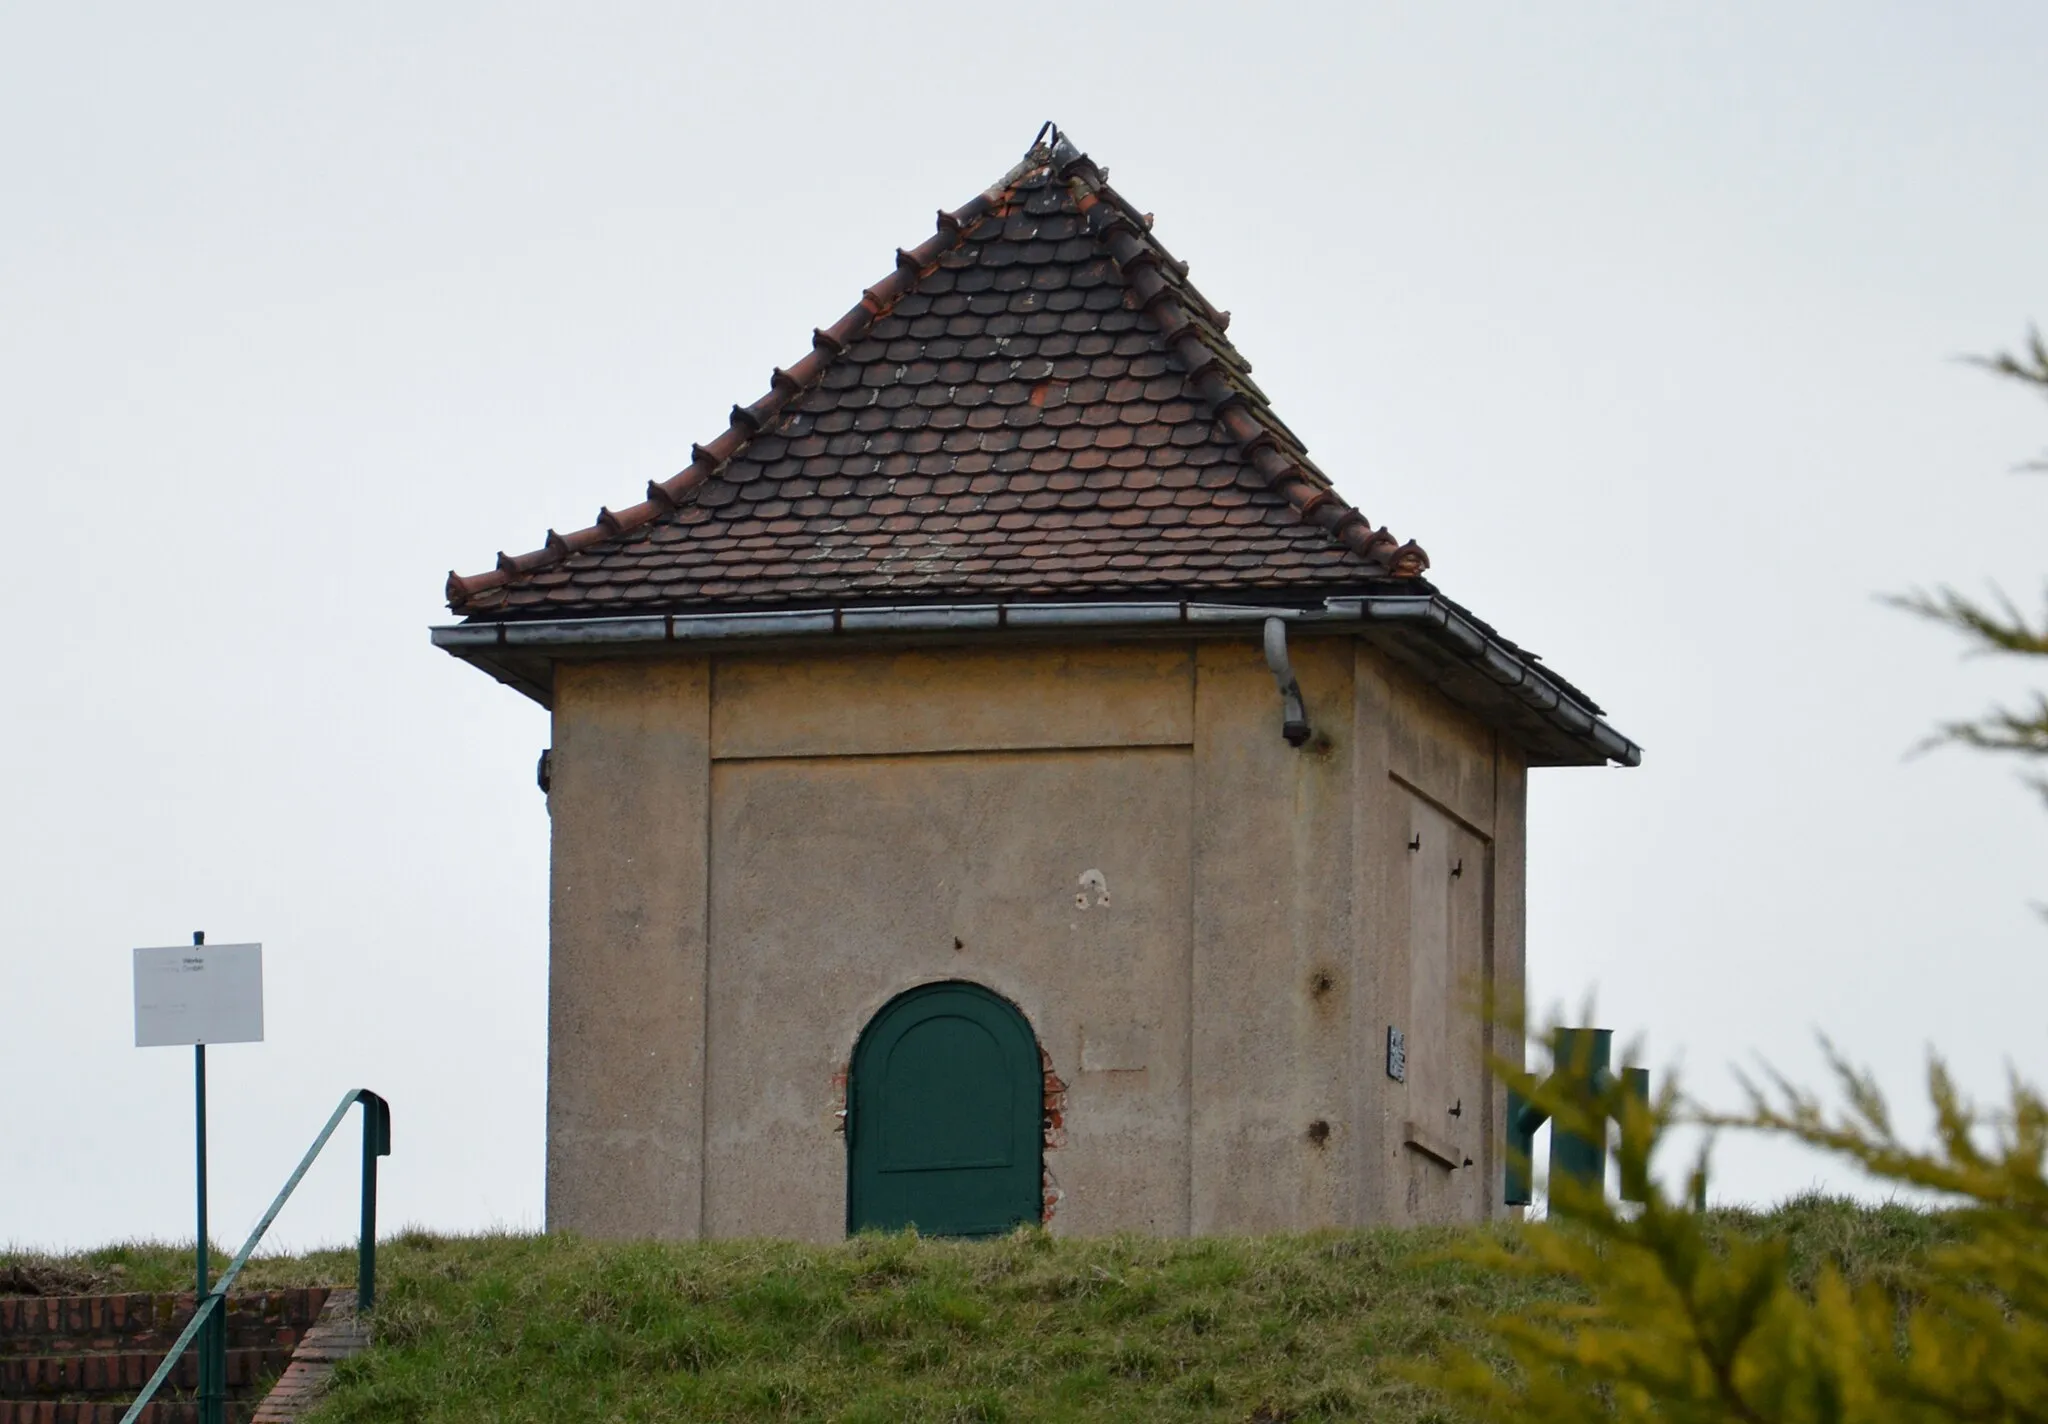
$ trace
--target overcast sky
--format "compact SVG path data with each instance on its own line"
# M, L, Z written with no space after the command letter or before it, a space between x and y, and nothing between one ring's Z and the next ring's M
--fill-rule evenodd
M1532 787L1529 954L1537 999L1580 1001L1711 1100L1731 1100L1727 1065L1762 1054L1813 1081L1822 1029L1911 1100L1930 1042L1979 1090L2044 1070L2045 814L2007 767L1955 753L1903 759L1933 722L2025 689L2025 668L1959 663L1955 642L1875 601L1919 582L2039 590L2048 482L2009 473L2048 442L2048 408L1954 359L2015 343L2048 308L2040 113L2048 8L2030 4L1299 6L100 6L0 8L0 516L9 548L0 976L0 1242L66 1246L190 1232L190 1055L132 1048L129 947L208 938L265 942L269 1041L212 1052L216 1231L237 1243L345 1087L374 1086L395 1106L383 1220L452 1230L541 1223L548 823L532 766L549 733L542 709L428 647L449 566L471 573L672 473L932 224L1006 171L1049 117L1099 161L1220 307L1279 411L1370 518L1427 545L1439 586L1596 695L1647 752L1641 769L1539 771ZM1817 1158L1724 1142L1715 1195L1758 1202L1850 1179ZM282 1242L343 1239L355 1220L352 1146L318 1172L278 1228Z

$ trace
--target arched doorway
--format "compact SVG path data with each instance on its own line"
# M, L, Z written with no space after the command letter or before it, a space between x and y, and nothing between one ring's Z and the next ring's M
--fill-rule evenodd
M913 1225L926 1235L990 1236L1042 1218L1043 1075L1036 1037L1016 1007L978 984L951 981L922 985L885 1004L863 1032L853 1055L848 1092L848 1230L899 1229Z

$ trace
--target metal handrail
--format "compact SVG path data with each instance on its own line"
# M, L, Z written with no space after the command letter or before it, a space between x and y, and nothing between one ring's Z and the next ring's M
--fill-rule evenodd
M386 1099L368 1089L355 1089L344 1095L336 1109L223 1274L195 1310L192 1318L119 1423L133 1424L203 1327L209 1331L201 1346L201 1418L204 1424L218 1424L222 1416L222 1387L225 1376L225 1314L227 1293L248 1259L351 1106L360 1102L364 1108L361 1219L359 1246L357 1307L360 1314L374 1305L377 1158L390 1154L390 1111Z

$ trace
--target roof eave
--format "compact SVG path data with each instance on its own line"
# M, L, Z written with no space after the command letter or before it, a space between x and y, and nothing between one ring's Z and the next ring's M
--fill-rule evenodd
M1089 634L1226 636L1275 616L1306 631L1352 632L1382 647L1409 671L1520 745L1533 765L1639 765L1642 748L1615 728L1569 684L1496 636L1465 611L1437 593L1336 595L1308 608L1190 599L1103 603L1026 603L991 601L919 605L852 605L792 610L709 613L653 613L639 616L474 622L432 628L432 643L541 703L551 705L551 665L556 659L819 645L851 639L950 641Z

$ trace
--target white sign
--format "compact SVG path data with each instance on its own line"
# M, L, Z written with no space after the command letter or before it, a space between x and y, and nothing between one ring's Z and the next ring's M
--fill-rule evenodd
M192 945L134 949L135 1040L138 1047L263 1041L261 944Z

